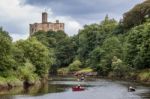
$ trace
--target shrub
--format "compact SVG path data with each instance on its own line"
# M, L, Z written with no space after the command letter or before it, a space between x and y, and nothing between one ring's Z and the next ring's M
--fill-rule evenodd
M68 74L69 71L68 68L61 68L57 70L57 71L59 75L64 75Z
M70 64L68 68L69 68L69 71L75 71L79 70L82 64L81 63L79 60L75 60L74 62Z
M150 70L145 70L141 72L138 74L138 79L141 81L150 81Z
M8 84L9 85L13 87L14 86L23 86L23 82L14 76L10 76L6 78L6 80Z
M6 79L4 77L0 77L0 85L6 85L7 83L6 84Z
M36 67L32 64L27 60L28 61L24 64L25 65L19 68L19 73L21 76L19 77L23 80L28 81L28 83L32 83L31 84L35 82L35 81L39 79L38 75L35 73L36 68L34 68Z
M112 62L112 68L114 73L117 77L121 77L127 75L125 74L129 74L127 73L129 69L128 66L123 63L122 60L119 59L115 56L114 55Z

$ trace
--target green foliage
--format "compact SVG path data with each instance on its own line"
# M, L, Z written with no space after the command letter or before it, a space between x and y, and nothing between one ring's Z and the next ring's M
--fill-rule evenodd
M36 68L35 72L40 76L43 77L48 74L48 71L51 65L52 61L50 57L49 56L49 52L47 48L34 38L31 38L25 41L18 41L16 45L19 49L22 49L24 53L24 57L25 57L30 60L30 61Z
M149 50L150 46L149 48L150 44L150 33L149 35L150 31L150 23L147 23L143 24L134 28L130 31L128 36L127 39L128 44L127 49L126 62L132 66L139 69L148 68L150 68L149 65L150 67L149 55L150 57L150 50L149 52L150 48Z
M16 77L14 76L8 76L6 79L6 80L8 84L9 85L13 87L14 86L23 86L23 82Z
M67 38L57 44L57 46L55 50L57 50L55 52L56 62L57 66L62 67L67 66L73 61L75 53L75 52L74 48L75 50L74 45L69 38Z
M94 72L92 71L94 70L89 67L85 68L84 68L78 71L78 73L87 73Z
M112 69L111 67L112 63L112 59L115 55L116 56L121 58L122 50L122 45L118 38L113 36L111 37L110 37L106 39L105 40L103 43L104 44L100 47L95 48L91 53L91 58L90 58L92 67L96 69L96 71L99 71L100 75L107 75L109 71L110 72Z
M115 75L116 76L121 78L122 77L123 77L128 74L129 70L129 67L124 63L123 62L123 61L119 59L115 56L114 56L112 60L112 69Z
M12 71L15 66L15 62L12 56L12 43L11 39L8 35L7 32L3 31L0 31L0 72L1 70L0 74L1 76L5 76L6 78L7 75L11 75Z
M34 38L30 38L26 40L21 40L14 43L12 43L12 41L10 37L7 32L3 31L0 29L0 68L0 72L1 80L0 84L4 84L12 86L18 86L23 84L23 81L28 81L28 83L36 83L34 82L40 79L40 77L44 77L47 75L51 65L52 64L54 60L52 56L53 56L52 49L49 49L49 50L41 43Z
M79 43L78 54L80 59L84 64L88 65L89 64L85 64L88 63L88 60L90 57L91 50L92 52L97 46L101 46L106 38L112 35L115 30L117 26L117 22L113 19L109 19L107 15L104 20L104 21L101 22L101 24L95 24L89 25L85 25L83 30L79 31L78 37L79 41Z
M35 66L28 61L24 64L24 66L19 67L18 70L18 74L19 78L25 81L27 81L32 84L33 83L39 79L37 74L35 73L36 69Z
M104 54L104 50L102 48L98 47L97 47L90 53L90 57L88 61L89 63L88 64L93 68L97 68L98 67L101 60Z
M69 71L68 67L64 67L66 68L60 68L57 70L58 74L62 75L66 75L70 72Z
M145 81L149 82L150 80L150 70L148 69L146 70L144 70L139 73L138 73L137 77L138 76L137 78L141 81L147 82Z
M7 86L6 79L5 78L0 76L0 85L2 85L5 86L3 85Z
M63 41L63 39L67 37L67 35L62 31L54 32L56 31L50 31L46 32L42 31L40 31L36 32L33 36L34 37L38 38L36 39L38 40L47 47L50 48L55 48L57 43Z
M62 31L55 32L53 31L43 32L45 31L40 31L36 33L32 36L35 37L43 44L47 46L46 47L51 51L52 49L52 52L50 52L51 56L52 58L53 56L53 62L52 67L50 72L56 72L57 67L64 67L69 65L73 60L75 56L77 48L77 45L75 37L70 37L70 38Z
M82 64L79 60L75 60L74 62L70 64L68 68L69 68L69 71L78 71L80 68Z
M147 18L150 18L150 1L148 0L146 0L146 1L142 3L137 5L132 9L126 13L124 15L123 20L123 24L125 28L131 28L135 26L139 25L146 21Z
M117 22L113 19L109 19L108 14L105 18L100 24L85 25L83 29L79 31L77 35L70 37L62 31L56 31L58 32L50 31L46 32L42 31L39 31L26 40L21 40L13 43L11 38L6 31L4 31L0 27L0 84L5 84L5 82L15 87L15 83L19 84L23 81L27 81L31 84L43 77L47 77L49 72L56 72L66 74L70 71L76 71L83 67L88 68L93 68L89 70L94 70L98 72L101 76L107 76L110 72L115 74L115 76L119 77L126 76L131 69L135 70L148 69L149 71L150 65L150 4L149 0L147 0L142 3L137 5L132 9L128 12L124 14L123 21ZM149 73L145 72L139 74L129 73L129 75L138 76L141 80L145 81L149 81L148 76L149 78Z

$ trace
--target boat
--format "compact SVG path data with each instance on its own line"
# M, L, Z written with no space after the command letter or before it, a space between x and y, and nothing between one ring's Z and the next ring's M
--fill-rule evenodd
M74 86L73 88L72 86L72 91L84 91L86 89L84 87L78 86Z
M129 86L128 91L130 92L134 92L135 90L136 89L131 86Z

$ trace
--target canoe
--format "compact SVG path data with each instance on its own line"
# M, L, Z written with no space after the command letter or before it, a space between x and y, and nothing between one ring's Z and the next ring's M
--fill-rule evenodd
M72 87L72 91L84 91L86 89L84 87L76 86L74 87Z

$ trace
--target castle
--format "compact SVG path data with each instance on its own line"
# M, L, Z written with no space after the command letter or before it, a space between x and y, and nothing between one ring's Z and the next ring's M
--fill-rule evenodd
M38 23L30 24L30 36L34 34L34 33L39 31L42 30L46 32L49 31L60 31L58 30L64 31L64 23L60 23L59 20L55 20L57 21L55 23L49 22L48 21L48 16L47 12L43 12L42 15L42 23Z

